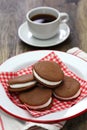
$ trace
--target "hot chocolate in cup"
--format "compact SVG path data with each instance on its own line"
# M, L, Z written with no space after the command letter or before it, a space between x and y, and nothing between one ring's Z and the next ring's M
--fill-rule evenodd
M59 29L59 25L62 23L64 23L68 21L69 19L69 17L67 13L63 12L59 12L57 9L49 7L36 7L38 8L31 9L26 15L28 25L29 29L29 30L35 38L42 39L47 39L51 38L57 34Z

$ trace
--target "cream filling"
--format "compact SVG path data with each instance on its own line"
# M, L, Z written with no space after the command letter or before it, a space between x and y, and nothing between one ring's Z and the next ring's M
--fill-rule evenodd
M52 101L52 97L50 97L50 98L45 104L37 106L33 106L29 105L27 106L31 109L37 109L44 108L50 105L51 101Z
M66 98L65 98L58 96L54 93L53 93L56 98L63 100L70 100L75 98L79 96L81 92L80 88L77 93L73 96Z
M43 83L47 84L48 85L57 85L61 83L62 81L62 80L57 82L49 81L42 78L33 70L33 72L36 78Z
M17 84L11 84L10 87L13 88L24 88L24 87L33 85L37 82L35 81L31 81L29 82Z

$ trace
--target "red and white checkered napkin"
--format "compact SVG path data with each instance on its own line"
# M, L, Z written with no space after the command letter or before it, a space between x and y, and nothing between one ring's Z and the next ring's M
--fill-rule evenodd
M0 80L6 92L9 97L14 103L20 107L22 107L24 109L28 110L29 113L33 115L31 116L37 117L51 113L58 111L60 111L70 107L75 104L81 100L86 96L87 96L87 82L83 80L76 75L67 68L67 67L61 60L54 52L52 52L40 60L48 60L57 62L59 64L65 75L72 77L79 81L81 89L81 93L79 97L70 101L59 101L58 99L54 98L53 99L53 104L50 110L46 110L41 112L39 111L31 110L26 106L28 105L25 105L21 104L17 96L17 94L10 94L8 90L8 83L7 83L9 79L14 77L17 76L25 74L32 73L32 66L30 66L21 70L19 70L16 72L4 72L0 74Z

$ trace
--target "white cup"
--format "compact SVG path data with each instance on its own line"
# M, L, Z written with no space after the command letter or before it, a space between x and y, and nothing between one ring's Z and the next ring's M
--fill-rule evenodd
M36 7L38 8L31 9L26 15L27 22L28 24L29 30L32 34L33 36L39 39L47 39L51 38L57 34L58 33L59 25L62 23L64 23L68 21L69 19L69 17L67 13L60 12L57 10L53 8L49 7ZM55 17L55 19L51 21L48 21L49 19L47 21L43 22L42 23L39 19L39 22L37 22L38 20L35 21L33 20L32 19L38 16L38 14L40 19L40 16L47 15L49 16L50 15L54 17Z

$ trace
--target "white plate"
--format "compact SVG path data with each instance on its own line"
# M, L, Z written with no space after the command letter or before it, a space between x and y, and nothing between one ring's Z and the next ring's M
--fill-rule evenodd
M26 120L35 122L48 123L52 123L67 119L73 118L73 117L77 116L83 112L87 111L87 98L85 98L81 101L75 105L70 108L66 109L67 110L60 111L46 115L42 116L38 118L35 118L29 114L26 110L24 110L21 108L17 106L9 99L4 90L2 85L0 85L0 104L2 109L8 113L14 116L23 120ZM16 71L21 68L26 67L34 63L43 57L51 52L51 51L44 50L42 51L36 51L24 53L16 56L9 59L0 66L0 72L5 71L3 72L10 71ZM87 68L87 63L84 61L76 57L66 53L57 51L54 51L61 59L69 68L70 69L79 76L84 79L87 80L87 72L85 68Z
M61 43L67 39L70 33L70 29L68 25L64 23L60 25L60 29L57 35L52 38L51 38L47 40L41 40L34 37L32 35L28 28L27 22L25 22L19 27L18 31L18 35L21 40L29 45L30 45L38 47L48 47L56 45Z

